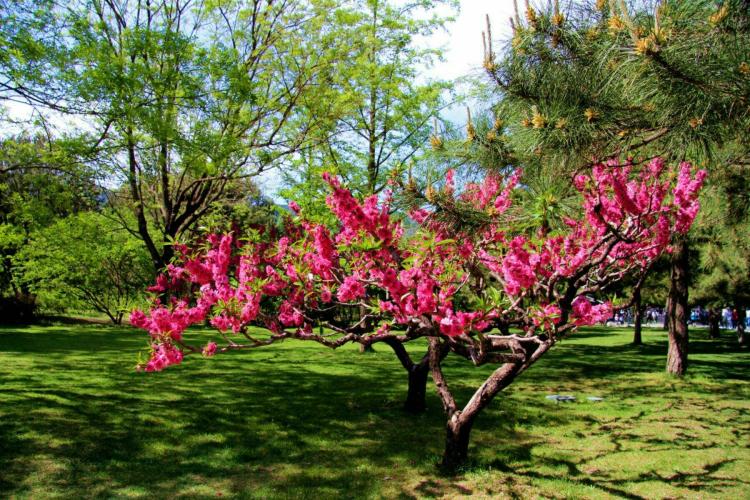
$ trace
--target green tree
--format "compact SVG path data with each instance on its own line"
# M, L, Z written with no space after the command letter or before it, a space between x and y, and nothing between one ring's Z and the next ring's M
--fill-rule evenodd
M278 164L308 144L318 124L315 115L303 112L325 82L333 61L341 59L342 41L325 27L327 11L336 3L329 0L292 1L252 0L245 1L219 0L187 2L78 0L64 3L51 2L50 22L41 26L30 23L25 3L8 5L6 33L25 32L38 34L38 45L6 60L0 72L14 77L5 90L34 104L81 115L94 130L92 162L106 173L109 182L118 182L128 189L109 191L124 197L111 203L124 226L144 242L155 268L162 268L172 258L171 242L184 236L206 213L237 191L230 186L239 179L255 176ZM46 73L42 82L32 72L23 72L21 62L26 52L33 53Z
M30 241L34 233L53 224L60 218L93 208L96 204L98 192L85 172L65 168L70 165L67 147L61 142L51 142L41 137L20 136L3 140L0 144L0 305L6 318L11 318L30 315L35 306L35 298L26 285L19 278L18 271L14 265L14 258Z
M700 217L697 238L700 243L698 247L700 273L697 274L692 292L695 298L713 309L711 327L712 336L718 336L719 310L725 306L730 306L738 312L738 321L736 325L738 342L742 345L747 345L750 341L745 331L745 312L750 302L750 226L747 213L748 209L747 182L744 176L737 175L725 180L721 186L716 186L704 196L704 207ZM733 189L733 196L727 196L725 191L729 188Z
M419 47L417 37L427 36L444 27L452 18L433 13L440 7L457 8L455 0L440 0L395 2L387 0L352 0L342 3L332 16L332 29L350 44L347 57L337 63L326 93L318 101L319 107L310 109L312 113L329 118L328 127L320 129L321 137L320 144L300 157L297 171L289 171L285 177L286 188L282 193L286 198L298 200L308 215L321 213L326 190L320 174L325 171L341 175L357 194L364 196L381 193L391 177L403 173L428 145L433 123L446 103L446 96L452 85L447 81L422 79L419 73L441 56L440 50Z
M107 315L113 323L120 324L124 314L132 309L142 298L143 290L153 279L153 269L148 255L141 242L117 225L113 226L112 219L95 212L85 212L60 219L35 233L31 239L13 259L21 280L39 299L41 306L50 309L94 310Z
M56 61L49 49L63 44L58 33L49 29L56 24L55 0L0 0L0 102L17 102L34 106L41 106L62 109L68 107L62 100L63 93L61 87L48 77L53 71L53 65Z
M572 2L564 12L557 1L542 10L526 2L525 11L512 18L513 38L501 54L494 51L489 26L485 35L485 67L493 85L503 94L494 110L504 124L497 134L512 159L520 163L540 162L555 166L557 177L570 176L590 163L592 158L633 157L637 166L643 158L660 155L671 161L687 160L710 167L712 182L722 185L732 170L746 164L750 158L746 131L750 125L747 104L750 94L750 20L747 2L738 0L681 2L677 1L634 2L597 0ZM669 312L669 350L667 371L682 376L687 368L688 318L689 242L679 238L672 255Z

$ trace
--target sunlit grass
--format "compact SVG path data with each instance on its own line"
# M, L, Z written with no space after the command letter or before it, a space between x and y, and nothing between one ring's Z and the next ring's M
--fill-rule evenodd
M1 327L0 336L0 497L131 498L178 497L456 497L461 495L571 497L659 497L746 498L750 496L748 436L750 432L750 365L747 352L735 348L731 337L711 342L699 331L692 336L690 376L681 381L664 375L665 335L660 331L645 331L645 346L632 348L628 330L591 329L563 342L498 398L477 422L472 438L471 463L458 477L441 477L434 466L443 445L443 415L434 392L430 391L427 414L415 417L400 411L407 380L394 355L383 345L372 355L359 355L354 347L331 351L310 343L289 342L261 350L231 353L208 360L193 358L160 374L135 373L136 352L145 345L144 335L131 329L100 326L58 325L42 327ZM457 394L464 400L492 367L472 368L463 360L448 358L445 371ZM576 403L555 404L544 397L555 392L578 396ZM586 396L604 396L604 402L588 402Z

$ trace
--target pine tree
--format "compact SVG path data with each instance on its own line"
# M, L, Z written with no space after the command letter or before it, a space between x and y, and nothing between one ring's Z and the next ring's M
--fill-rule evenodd
M700 0L688 2L672 0L628 2L621 0L576 1L563 11L557 1L540 9L526 0L523 13L518 11L511 20L513 39L499 52L494 51L489 22L485 34L484 68L500 96L493 110L505 125L505 147L517 162L547 165L557 177L569 176L591 164L592 159L631 158L636 166L658 154L672 162L685 160L710 168L712 181L722 198L738 195L732 188L732 177L743 176L750 161L748 104L750 100L750 3L745 0L708 1ZM668 315L670 319L667 371L677 375L684 374L687 366L689 253L690 243L686 238L675 241L672 257ZM735 213L733 223L747 219L747 212Z

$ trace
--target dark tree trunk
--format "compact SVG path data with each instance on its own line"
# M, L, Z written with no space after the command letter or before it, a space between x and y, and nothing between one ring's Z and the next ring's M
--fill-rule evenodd
M403 345L398 341L394 339L389 339L386 343L392 348L408 375L408 386L407 397L404 403L404 410L410 413L416 414L423 413L426 409L426 389L427 381L430 370L429 359L429 355L425 354L419 363L414 363Z
M359 349L360 354L370 353L374 353L375 351L371 344L363 345L365 344L360 344Z
M130 193L133 199L135 211L138 227L138 231L151 257L155 271L159 272L166 266L166 262L156 246L150 234L147 221L145 215L139 182L139 170L136 155L136 146L133 137L133 130L129 126L126 131L127 138L128 154Z
M688 246L685 239L681 238L676 243L673 250L669 297L669 308L667 312L669 327L668 331L669 343L667 365L667 372L673 375L682 376L686 373L688 362L688 320L689 316L688 305L689 262L688 257Z
M407 398L404 404L405 411L415 414L423 413L426 409L426 388L429 371L429 367L428 363L419 363L412 366L408 373L408 389Z
M473 419L465 420L461 419L457 416L447 422L446 429L446 440L445 447L440 467L442 471L451 474L455 473L466 462L468 455L468 448L470 440L470 435L473 424Z
M643 311L640 288L636 288L633 293L634 324L634 328L633 345L642 345L642 319Z
M746 312L745 305L741 303L735 304L735 308L737 312L737 320L736 329L738 342L740 346L747 346L749 342L748 336L746 333L745 323L746 321Z
M709 328L709 334L710 338L715 339L719 338L720 334L720 327L721 313L715 307L711 307L708 314Z
M668 296L666 301L665 308L665 312L663 322L663 329L664 331L668 331L669 327L669 319L670 315L669 312L671 308L671 301L669 296Z

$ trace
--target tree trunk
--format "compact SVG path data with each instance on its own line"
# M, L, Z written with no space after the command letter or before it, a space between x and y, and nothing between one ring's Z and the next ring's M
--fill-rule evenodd
M408 372L408 389L407 398L404 404L404 410L410 413L416 414L423 413L426 409L426 387L429 371L429 367L428 363L419 363L413 365Z
M749 342L748 341L748 336L745 331L746 313L745 305L740 303L734 305L737 312L737 320L736 329L738 342L740 346L747 346Z
M366 354L375 353L375 351L371 344L367 343L361 343L359 346L359 354ZM367 317L368 312L365 306L360 305L359 310L359 318L360 322L363 318L368 318ZM371 324L371 319L365 319L364 324L362 325L365 330L368 330Z
M634 314L634 330L633 345L642 345L642 315L643 311L642 304L640 288L636 288L633 293L633 304Z
M668 334L669 342L667 365L667 372L673 375L682 376L686 373L688 361L688 276L689 271L688 246L685 238L680 238L674 246L672 257L672 262L669 297L669 308L667 312L669 324Z
M473 419L465 420L456 415L446 424L446 440L445 447L440 467L443 472L450 474L454 474L466 462L468 455L468 449L471 430L473 426Z
M665 311L663 323L663 329L664 331L668 331L669 327L669 312L671 308L671 301L669 296L668 295L665 306Z
M402 343L394 339L389 339L386 343L392 348L408 375L408 388L407 397L404 403L404 410L410 413L416 414L423 413L426 409L426 391L427 379L430 371L429 358L429 354L425 354L419 363L414 363ZM443 357L448 353L442 353Z
M715 339L719 338L720 334L720 329L721 313L715 307L711 307L708 314L709 328L709 334L710 338Z
M369 345L360 344L359 349L360 354L373 353L375 352L374 347L373 349L372 345L367 344Z
M151 257L156 272L161 271L167 264L162 255L157 248L150 234L147 221L145 215L139 182L139 169L136 154L136 146L133 137L133 130L129 125L126 131L128 154L129 173L128 178L130 186L130 193L132 197L138 226L138 231Z

